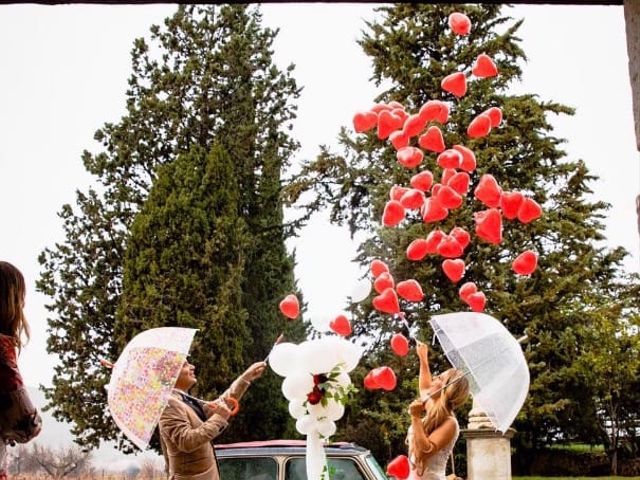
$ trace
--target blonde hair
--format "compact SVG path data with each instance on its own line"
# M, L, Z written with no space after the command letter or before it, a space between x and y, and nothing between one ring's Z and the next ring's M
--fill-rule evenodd
M26 295L26 288L24 278L22 274L16 267L9 263L4 261L0 261L0 333L11 337L17 349L20 350L30 338L30 327L24 315L23 309ZM26 339L25 343L22 341L23 335Z
M422 426L427 436L429 435L444 423L458 408L464 404L469 395L469 383L467 378L459 370L452 368L442 373L440 377L443 379L443 386L438 398L434 399L431 404L422 420ZM414 461L419 474L422 475L428 455L416 446L416 435L414 433L409 444L409 450L413 455Z

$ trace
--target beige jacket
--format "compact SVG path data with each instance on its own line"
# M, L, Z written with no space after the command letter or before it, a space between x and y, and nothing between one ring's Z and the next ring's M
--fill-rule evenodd
M168 404L161 416L159 423L160 440L162 449L168 469L169 479L174 480L219 480L219 474L212 440L220 434L228 425L227 418L214 413L205 404L204 409L208 419L204 423L188 404L183 402L177 393L171 396ZM241 376L233 382L229 389L222 394L220 398L232 396L239 401L251 383L245 380Z

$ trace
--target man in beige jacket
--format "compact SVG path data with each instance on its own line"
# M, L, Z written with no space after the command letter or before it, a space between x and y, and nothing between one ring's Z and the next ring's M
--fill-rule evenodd
M195 367L186 361L179 375L174 391L160 419L159 426L161 447L167 463L169 478L173 480L219 480L218 466L212 441L226 428L231 411L225 399L232 397L238 401L248 388L251 382L262 375L266 367L266 362L253 363L215 402L204 404L189 397L187 393L196 382Z

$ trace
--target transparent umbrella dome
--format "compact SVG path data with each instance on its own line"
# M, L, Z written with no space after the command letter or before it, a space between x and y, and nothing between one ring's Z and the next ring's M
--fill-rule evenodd
M430 323L448 359L453 366L465 373L469 381L471 392L476 402L484 411L496 429L504 433L510 426L520 410L528 394L530 378L527 363L519 343L500 321L486 314L470 312L460 312L431 317Z

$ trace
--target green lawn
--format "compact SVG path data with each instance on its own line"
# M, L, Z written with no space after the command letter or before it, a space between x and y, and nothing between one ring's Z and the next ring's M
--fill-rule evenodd
M515 477L515 476L511 478L514 480L591 480L596 479L619 480L640 480L640 477L621 477L617 476L593 477L537 477Z

